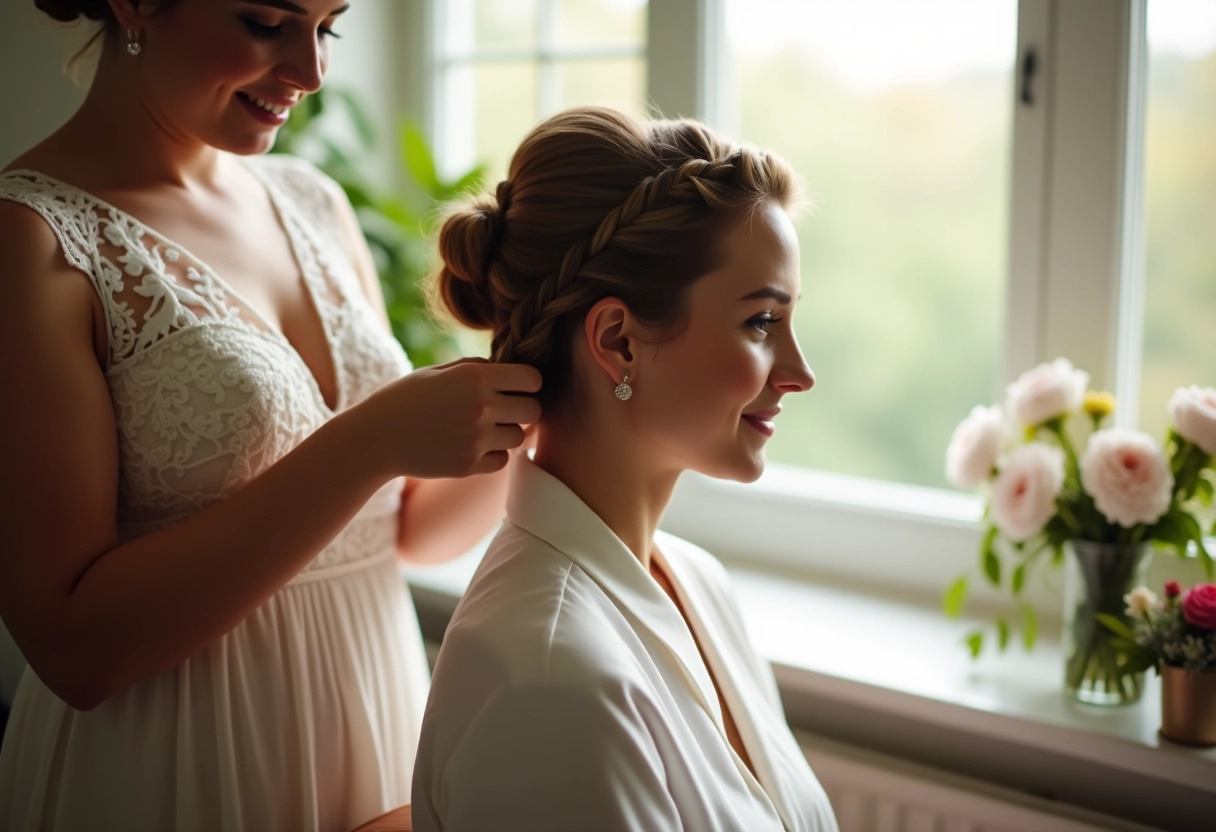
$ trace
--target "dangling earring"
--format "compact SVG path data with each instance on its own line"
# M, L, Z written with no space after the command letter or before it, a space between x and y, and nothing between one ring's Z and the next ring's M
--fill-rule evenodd
M129 55L133 56L137 56L141 53L142 49L139 39L139 33L134 30L127 30L127 40L126 49Z
M629 383L629 373L626 371L622 373L622 382L614 388L614 394L619 400L624 401L630 399L633 394L633 390Z

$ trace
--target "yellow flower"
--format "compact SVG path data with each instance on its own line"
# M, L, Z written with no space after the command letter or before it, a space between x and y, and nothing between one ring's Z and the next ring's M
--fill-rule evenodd
M1085 393L1083 404L1083 410L1097 421L1109 415L1115 410L1116 400L1112 393L1091 390Z

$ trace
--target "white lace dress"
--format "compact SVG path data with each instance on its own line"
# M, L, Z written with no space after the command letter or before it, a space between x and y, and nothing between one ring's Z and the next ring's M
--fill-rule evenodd
M28 668L18 688L0 756L0 826L1 830L256 831L345 830L409 800L412 767L429 677L415 612L393 557L402 480L382 488L313 562L233 631L178 666L134 685L89 712L78 712L53 695ZM53 228L69 262L89 277L102 301L109 330L108 381L117 419L120 454L119 529L125 541L168 526L222 499L282 457L333 415L309 369L290 344L199 259L122 211L82 191L37 173L14 170L0 176L0 197L34 208ZM411 368L369 303L344 250L335 200L345 198L332 182L300 160L272 156L246 161L268 190L324 325L339 388L336 410L347 408ZM291 506L285 506L269 523L291 523Z

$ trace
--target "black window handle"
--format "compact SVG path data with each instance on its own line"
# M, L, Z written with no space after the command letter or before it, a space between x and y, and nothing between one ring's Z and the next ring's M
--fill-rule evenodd
M1020 82L1020 99L1023 104L1030 105L1034 103L1031 87L1031 82L1037 71L1037 56L1034 48L1026 49L1021 63Z

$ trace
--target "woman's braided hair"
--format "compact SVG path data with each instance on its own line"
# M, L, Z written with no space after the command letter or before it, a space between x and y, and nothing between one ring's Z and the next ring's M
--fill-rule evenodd
M544 376L543 400L554 401L569 383L569 340L588 310L604 297L620 298L647 327L668 331L684 317L686 287L718 266L723 252L716 243L733 222L771 201L790 209L797 200L797 181L787 164L773 155L725 142L704 125L690 120L644 122L607 108L575 108L556 115L534 129L513 156L508 176L492 196L479 197L447 216L438 239L444 264L436 278L437 297L461 323L492 332L492 360L533 364Z

